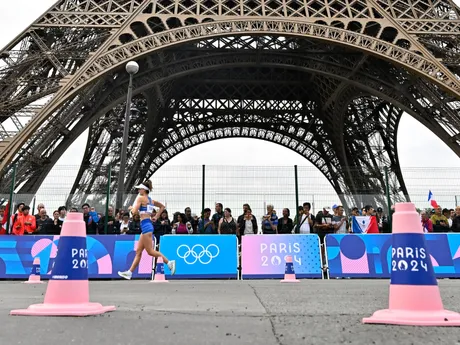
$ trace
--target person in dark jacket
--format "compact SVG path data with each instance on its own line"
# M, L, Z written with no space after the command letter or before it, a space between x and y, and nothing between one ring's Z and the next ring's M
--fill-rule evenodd
M257 221L256 217L252 214L252 210L248 207L248 208L242 218L240 218L238 223L241 236L251 234L257 234L258 232L258 228Z
M451 230L453 231L451 232L460 232L460 206L457 206L455 210L455 217L453 218Z
M95 209L90 207L91 206L87 203L86 203L82 205L83 213L84 220L86 225L86 229L87 235L96 235L97 233L98 227L99 217L95 211Z
M120 222L116 220L114 215L113 208L114 207L109 207L108 210L108 215L102 217L99 222L98 225L99 234L103 235L105 234L109 235L120 234ZM107 233L105 233L105 223L107 217Z
M277 231L278 229L278 234L291 234L293 231L294 227L293 220L289 217L290 215L290 211L288 208L284 208L283 211L283 217L278 220Z
M133 217L132 221L129 222L129 229L127 233L127 234L131 235L136 234L141 234L140 224L141 220L140 219L140 215L137 213L133 215Z
M154 225L154 235L158 246L160 243L161 237L166 234L171 234L172 227L169 219L167 210L165 209L158 219Z

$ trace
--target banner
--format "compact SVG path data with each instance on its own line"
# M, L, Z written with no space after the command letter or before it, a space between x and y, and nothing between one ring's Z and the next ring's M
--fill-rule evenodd
M375 216L353 216L352 219L352 232L355 233L359 234L372 233L379 233L377 221Z
M368 234L364 235L350 234L344 235L326 235L326 243L328 264L330 277L389 278L391 275L391 260L392 238L392 234ZM460 277L460 234L447 233L439 234L434 234L425 234L428 250L436 277L441 278L456 278Z
M169 270L165 264L165 274L168 279L183 279L194 278L198 279L217 278L238 278L238 244L237 237L233 235L165 235L161 237L160 246L160 250L169 260L176 259L176 274L172 277Z
M0 236L0 279L25 279L30 275L35 257L40 258L42 279L49 279L51 275L51 270L55 261L59 236ZM126 271L130 266L134 257L140 235L125 235L121 236L111 235L96 235L86 237L88 254L88 278L106 279L119 278L117 271ZM151 278L153 259L144 251L138 268L133 274L133 278Z
M292 255L296 277L301 278L322 278L321 259L319 237L315 234L299 234L293 235L289 234L283 235L280 234L276 235L248 235L242 236L242 279L280 278L284 277L285 267L285 256Z

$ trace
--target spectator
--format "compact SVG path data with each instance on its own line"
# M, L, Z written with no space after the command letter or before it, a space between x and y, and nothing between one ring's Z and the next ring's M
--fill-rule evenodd
M199 234L215 234L216 232L214 227L214 223L210 218L211 213L211 209L209 208L205 208L203 212L203 216L199 221L198 226L198 230Z
M274 206L268 203L267 208L267 214L262 217L262 226L261 226L263 234L277 234L278 218L275 211L274 210Z
M433 232L436 233L444 232L448 232L449 228L449 226L447 218L443 215L442 214L442 209L439 205L435 210L435 214L431 217L431 221L433 225Z
M369 228L368 228L366 233L369 234L375 233L379 233L378 222L378 220L375 214L375 211L371 205L366 205L364 208L364 212L366 216L373 217L375 217L375 223L372 223L371 221Z
M98 226L98 230L99 234L105 234L109 235L120 234L120 224L115 218L114 214L114 210L112 206L108 206L108 215L102 217L99 222ZM105 233L105 222L107 218L107 233Z
M43 203L39 203L37 207L37 214L35 216L37 221L41 216L40 213L41 209L45 209L45 207Z
M310 214L311 205L309 202L305 202L302 207L302 214L299 214L299 219L300 219L299 223L296 227L295 229L295 233L302 234L307 234L311 233L313 228L314 222L314 216Z
M64 206L60 206L58 209L59 215L59 219L61 223L61 225L64 221L66 216L67 210L68 209Z
M47 216L47 211L43 208L41 208L38 215L39 217L36 221L37 230L36 233L40 235L43 235L52 234L52 225L53 223L51 219Z
M219 234L230 235L235 235L239 236L238 225L234 218L232 217L230 208L225 208L224 213L224 217L220 219L218 228L218 232Z
M343 215L344 211L343 206L339 205L336 208L336 213L337 214L332 217L332 225L333 223L335 233L340 234L346 234L348 226L347 222L347 218Z
M460 232L460 206L457 206L455 210L455 216L453 220L452 227L452 231L457 233Z
M442 214L446 217L448 225L449 230L450 229L452 225L452 221L450 211L450 210L446 208L442 210Z
M353 232L352 227L353 221L353 217L355 217L360 216L358 207L353 207L351 210L350 215L348 219L348 225L349 223L348 229L349 233L351 233Z
M421 221L423 229L423 230L425 233L429 233L433 232L433 224L428 215L426 211L422 211L421 214Z
M190 207L186 207L184 211L185 213L185 220L190 223L193 229L193 233L197 233L197 227L198 223L197 222L197 218L195 214L192 215L191 209Z
M78 211L79 210L75 207L72 207L69 212L73 213L77 213Z
M185 214L182 213L178 215L178 222L177 222L173 225L172 234L191 234L193 233L193 229L190 223L191 222L186 222L186 218Z
M6 234L6 225L4 225L4 220L6 220L7 216L6 208L4 205L0 205L0 235L2 235Z
M258 232L258 226L256 217L252 214L252 210L249 206L248 208L244 214L244 216L242 220L238 222L238 226L240 234L240 236L253 234L257 234Z
M128 233L129 231L129 227L130 223L129 218L129 213L125 213L121 219L122 220L118 222L119 226L119 233L120 235L124 235Z
M292 234L294 229L293 220L289 217L290 215L290 211L288 208L284 208L283 211L283 217L278 220L277 231L278 234ZM307 218L309 218L308 215Z
M212 220L214 223L214 229L218 229L218 224L219 226L220 219L224 217L223 206L221 203L216 203L215 206L215 211L216 213L212 216Z
M323 207L323 210L318 212L316 216L314 227L314 228L316 232L320 238L322 244L324 241L324 237L325 237L327 233L334 233L334 226L332 223L332 216L329 212L330 208L326 206L327 207Z
M53 220L51 226L51 230L50 234L56 235L60 235L61 230L63 222L60 219L60 212L57 210L53 212Z
M83 217L86 225L86 229L87 235L96 235L97 233L99 218L94 208L91 208L89 204L87 203L86 203L82 205L83 213Z
M26 205L22 202L18 204L16 213L15 214L11 216L10 225L11 234L16 235L22 235L24 234L23 213L23 209Z
M303 206L298 206L297 209L297 213L294 219L294 225L297 233L297 227L304 213L304 211Z
M141 234L140 223L141 222L139 213L137 213L133 215L133 217L132 221L130 221L129 225L129 229L128 234Z
M154 226L154 234L156 241L157 245L161 244L160 243L161 238L163 235L170 234L172 229L167 210L165 209L162 213L157 221Z
M241 224L248 209L250 209L250 208L249 204L245 203L244 205L243 203L243 214L238 217L237 223L240 224Z
M36 229L36 217L28 213L30 212L30 206L24 206L23 209L23 218L24 230L24 234L29 235L34 233Z

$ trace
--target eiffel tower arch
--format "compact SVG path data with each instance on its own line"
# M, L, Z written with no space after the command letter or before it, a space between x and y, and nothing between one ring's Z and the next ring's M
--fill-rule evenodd
M352 205L356 195L368 195L369 202L377 202L383 196L386 183L382 167L388 167L391 193L404 200L409 198L400 168L397 149L397 131L401 115L406 112L427 127L460 156L460 118L458 113L460 96L458 34L460 26L459 9L448 0L121 0L60 0L0 52L4 65L0 70L0 168L2 172L1 192L7 191L13 163L17 165L17 183L22 185L20 193L33 194L61 155L80 134L90 129L83 161L72 191L76 201L85 194L102 192L107 182L106 172L99 168L110 162L116 169L119 164L124 105L128 79L123 66L133 59L142 67L134 80L133 116L130 122L126 184L127 190L179 153L199 144L223 138L238 137L254 138L274 142L295 151L315 165L330 182L344 204Z

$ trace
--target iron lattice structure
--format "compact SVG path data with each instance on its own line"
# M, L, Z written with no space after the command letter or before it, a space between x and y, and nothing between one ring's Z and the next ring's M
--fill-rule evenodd
M388 167L391 192L403 200L408 198L398 160L397 131L400 118L405 111L430 129L460 157L459 79L459 9L449 0L60 0L1 51L0 88L0 166L2 173L1 193L8 190L12 164L17 164L17 182L22 185L20 193L33 194L58 159L78 136L89 128L89 135L83 161L72 191L76 204L85 194L102 192L107 182L106 170L100 168L110 163L116 176L121 147L124 105L128 79L123 66L130 60L136 60L142 67L134 80L133 116L130 123L126 184L128 190L179 153L195 145L222 138L239 137L256 138L277 143L293 150L312 162L328 179L344 203L352 205L355 195L384 195L385 181L382 166Z

